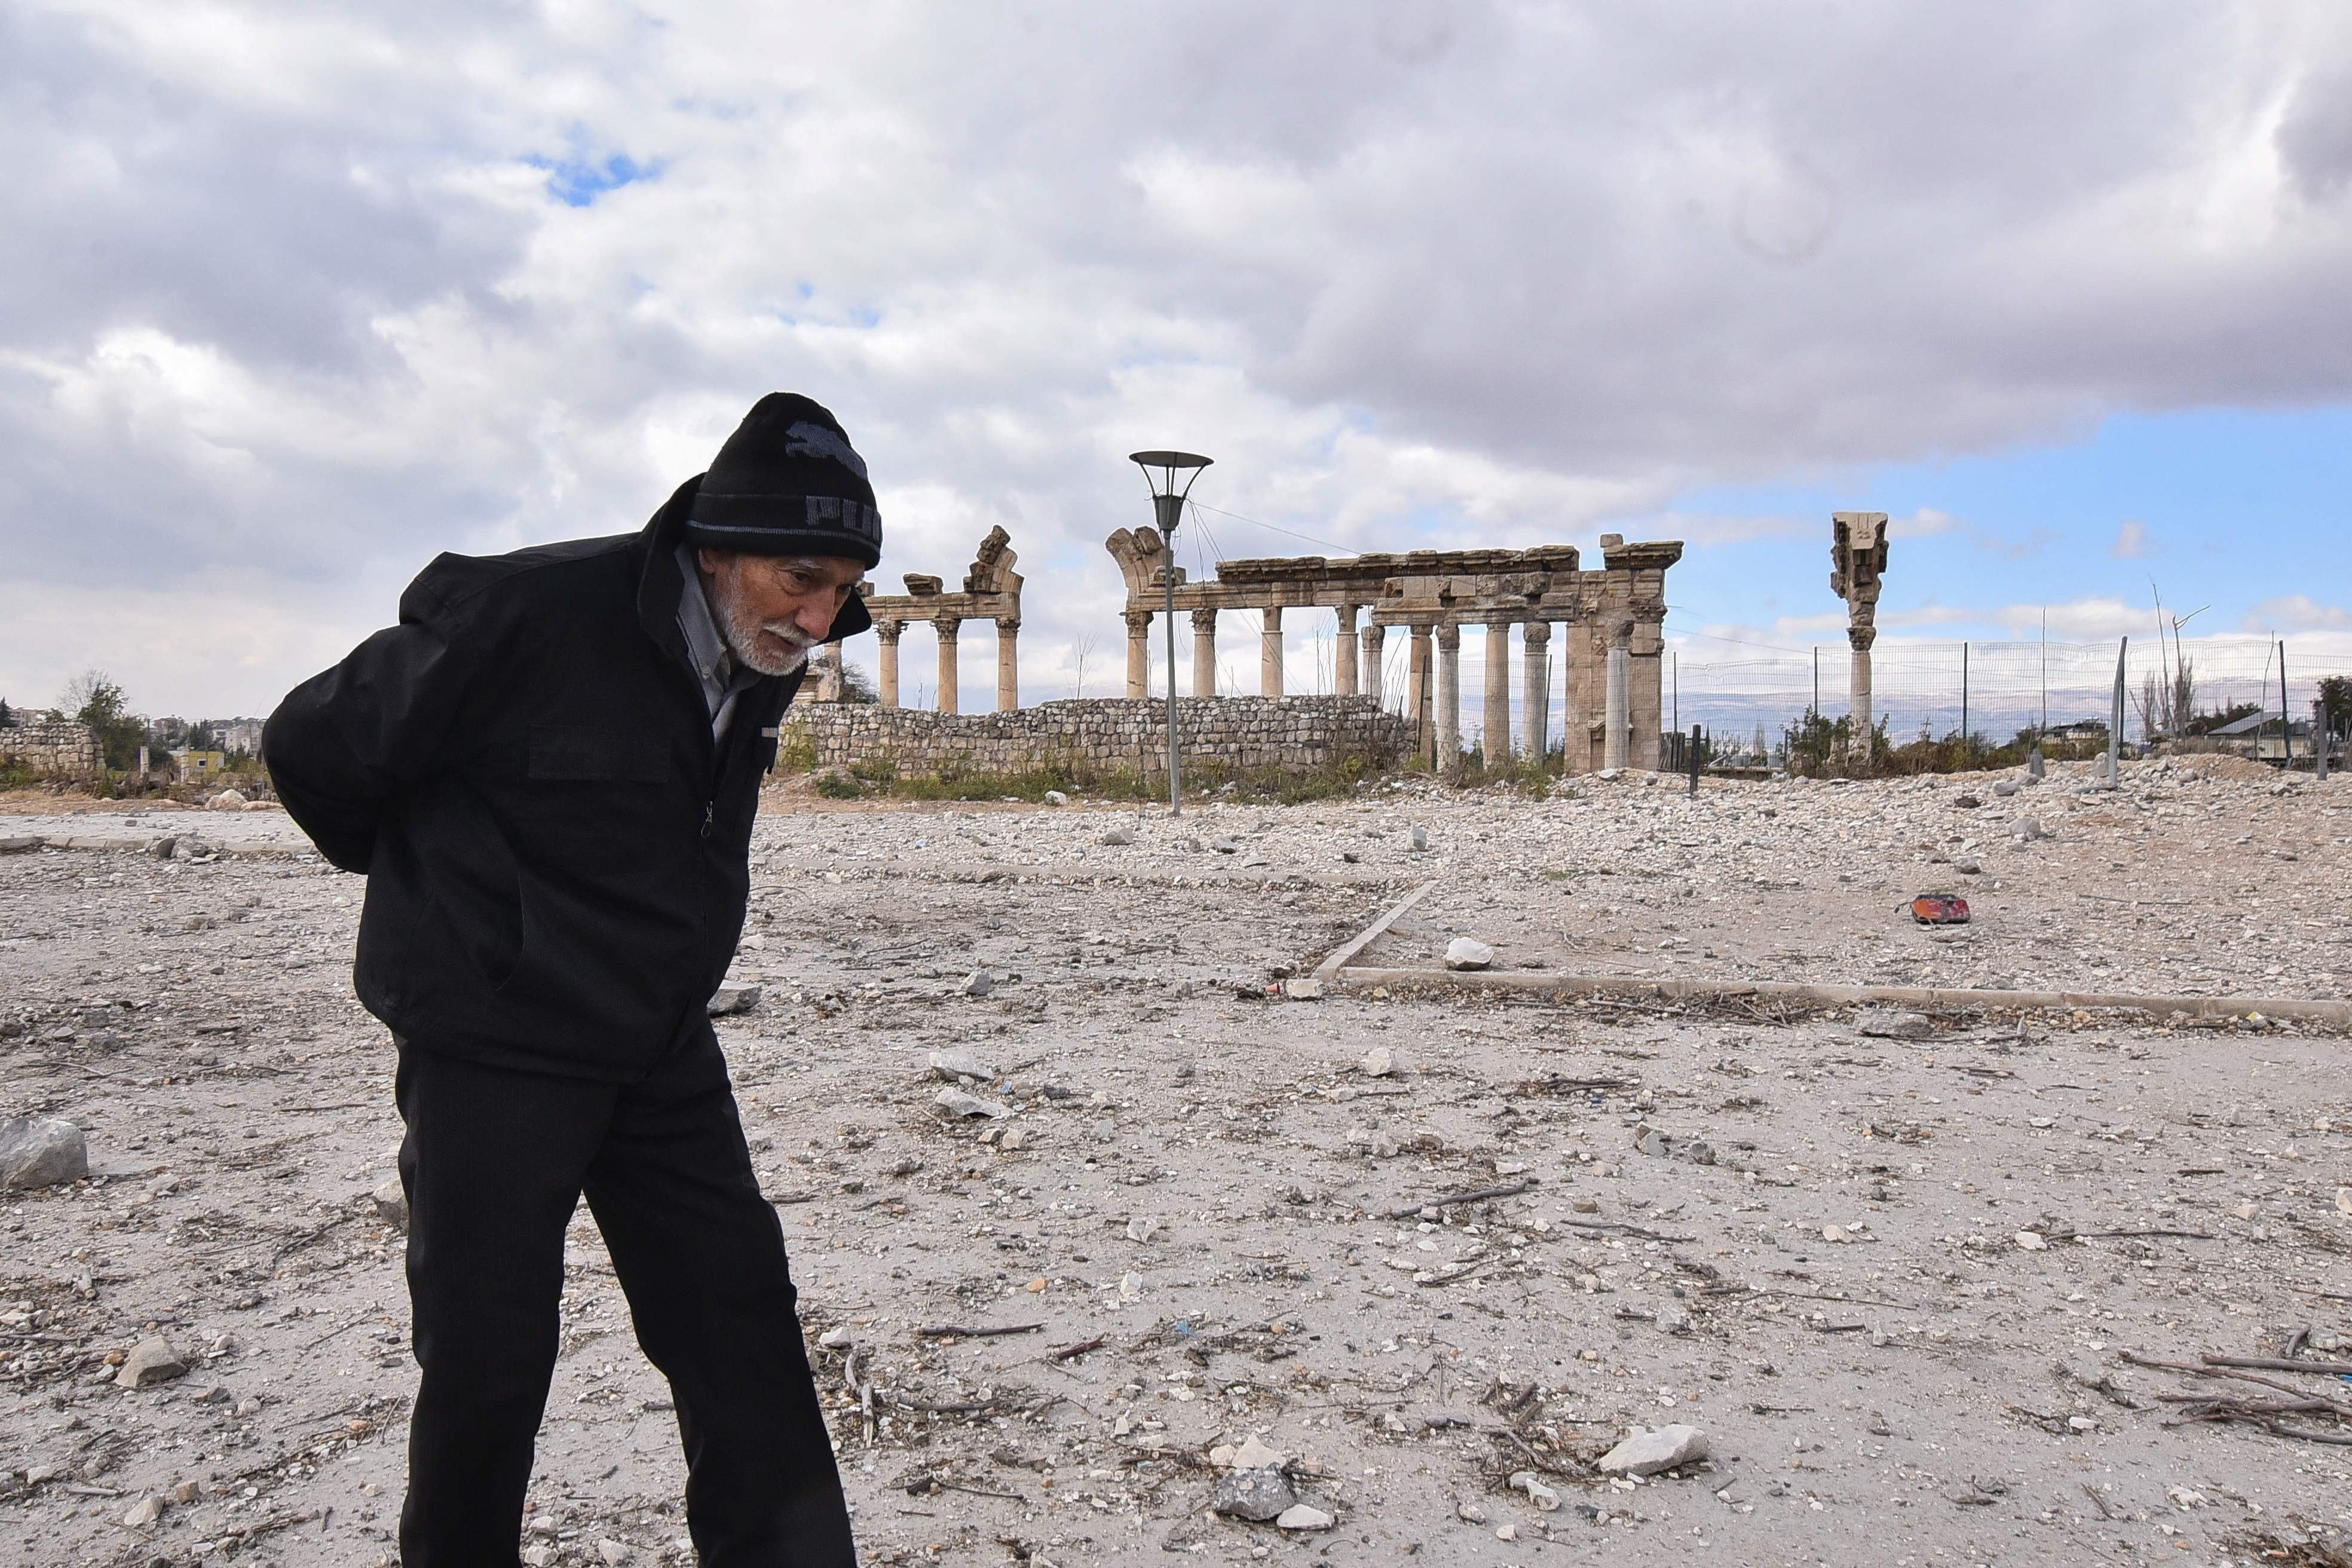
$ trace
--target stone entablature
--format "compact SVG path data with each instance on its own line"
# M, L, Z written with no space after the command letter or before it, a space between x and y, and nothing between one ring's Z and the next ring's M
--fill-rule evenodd
M89 727L76 721L65 721L23 725L0 726L0 765L19 764L42 779L83 780L99 777L103 773L103 754L98 737Z
M990 620L996 626L997 710L1007 712L1018 708L1017 652L1023 577L1013 570L1017 560L1005 529L994 526L976 551L960 593L948 593L940 577L921 574L905 574L906 595L877 595L866 582L857 585L872 617L878 646L877 689L881 706L896 710L899 703L898 645L906 624L930 623L938 637L938 708L942 714L959 712L958 635L965 620ZM840 645L832 643L824 649L814 670L818 701L837 702L841 697Z
M1165 778L1165 704L1157 700L1067 700L991 714L960 715L858 704L798 705L787 713L780 732L781 752L805 742L819 767L889 759L902 774L1011 773L1059 765L1083 774L1126 773ZM1356 760L1373 772L1394 767L1409 746L1402 721L1366 698L1313 696L1284 699L1183 700L1178 704L1185 769L1271 770L1302 773Z
M1222 611L1255 609L1261 616L1261 690L1269 697L1283 692L1282 611L1295 607L1330 608L1339 617L1334 683L1339 693L1381 698L1381 659L1387 628L1401 626L1411 638L1404 710L1418 754L1427 763L1457 755L1460 729L1458 656L1461 627L1482 626L1487 638L1483 721L1490 764L1510 753L1510 629L1516 626L1535 655L1526 661L1522 703L1528 725L1524 753L1544 755L1549 700L1546 650L1555 624L1566 625L1567 769L1656 765L1663 713L1662 662L1665 573L1683 552L1680 542L1633 542L1611 533L1602 537L1603 569L1585 571L1576 546L1368 553L1354 557L1255 558L1219 563L1214 582L1188 582L1181 565L1174 568L1174 608L1192 616L1195 698L1214 695L1216 617ZM1146 696L1150 619L1167 606L1169 552L1156 528L1115 531L1105 542L1127 580L1128 695Z

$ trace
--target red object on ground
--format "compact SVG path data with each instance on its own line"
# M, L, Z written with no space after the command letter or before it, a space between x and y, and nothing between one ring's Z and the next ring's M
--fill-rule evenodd
M1918 922L1927 924L1966 924L1971 917L1967 900L1956 893L1930 892L1917 895L1912 901L1911 911Z

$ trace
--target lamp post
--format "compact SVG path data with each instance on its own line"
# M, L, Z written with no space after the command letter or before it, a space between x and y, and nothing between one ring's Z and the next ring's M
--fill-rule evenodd
M1168 686L1167 720L1168 768L1171 817L1181 815L1176 695L1176 658L1173 586L1175 575L1173 540L1189 490L1200 469L1211 465L1212 458L1181 451L1150 450L1133 453L1129 458L1142 468L1154 500L1156 521L1163 545ZM1181 489L1176 483L1180 473L1183 476Z

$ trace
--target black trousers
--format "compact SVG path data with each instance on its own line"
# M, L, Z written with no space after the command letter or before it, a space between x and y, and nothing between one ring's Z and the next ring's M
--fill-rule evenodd
M850 1568L856 1560L845 1502L804 1349L780 1222L759 1191L719 1047L708 1027L635 1083L622 1085L490 1068L402 1041L395 1094L406 1131L398 1165L412 1213L406 1265L421 1383L414 1409L400 1543L404 1568L516 1568L525 1492L558 1347L565 1230L583 1193L612 1255L641 1347L671 1384L688 1468L686 1499L690 1533L704 1568Z

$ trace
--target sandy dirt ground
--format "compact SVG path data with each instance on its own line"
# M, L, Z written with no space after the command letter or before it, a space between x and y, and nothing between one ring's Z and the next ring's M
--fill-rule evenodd
M1722 1001L1571 1003L1439 991L1285 999L1280 986L1424 881L1439 886L1360 962L1427 968L1455 935L1492 943L1499 968L2327 998L2352 974L2352 785L2149 764L2113 792L1988 778L1853 786L1590 782L1543 801L1405 786L1299 807L852 809L781 798L757 829L754 916L735 972L761 999L719 1024L763 1181L782 1221L866 1561L893 1563L1306 1563L1832 1564L2352 1563L2352 1041L2315 1026L1990 1010L1909 1017ZM1 826L0 1114L65 1117L87 1131L91 1178L0 1198L0 1563L392 1563L411 1361L399 1230L371 1195L393 1171L392 1050L350 994L349 950L363 884L321 867L278 813L141 812L36 797ZM530 1499L531 1562L688 1563L675 1418L583 1210L572 1232L562 1347ZM1291 1531L1213 1511L1229 1461L1253 1439L1330 1528ZM1701 1429L1707 1458L1640 1480L1596 1475L1596 1460L1636 1426ZM1968 893L1978 919L1958 933L1915 926L1897 902L1945 885ZM987 1071L953 1085L1009 1115L950 1115L931 1053L956 1050ZM187 1370L131 1390L115 1364L155 1337ZM2301 1363L2227 1378L2183 1371L2209 1353Z

